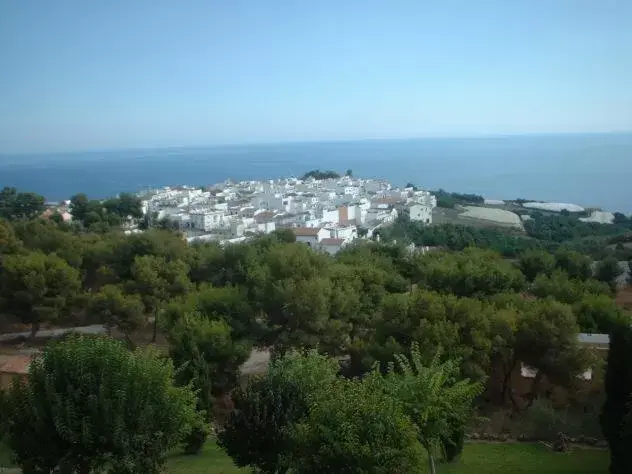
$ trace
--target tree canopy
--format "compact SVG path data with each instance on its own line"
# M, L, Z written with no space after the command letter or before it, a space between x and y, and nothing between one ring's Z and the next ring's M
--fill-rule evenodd
M300 180L307 180L311 178L316 180L335 179L340 178L340 174L334 171L329 170L323 171L316 169L307 172L301 176ZM347 175L350 176L350 174Z
M84 473L99 471L129 473L159 473L165 461L168 450L177 444L198 416L195 407L195 394L187 387L176 388L173 384L173 367L170 361L159 357L156 353L139 350L130 353L120 342L107 338L70 335L61 341L49 344L42 356L34 360L30 366L28 383L16 382L9 392L3 409L9 444L24 472L50 472L54 469Z

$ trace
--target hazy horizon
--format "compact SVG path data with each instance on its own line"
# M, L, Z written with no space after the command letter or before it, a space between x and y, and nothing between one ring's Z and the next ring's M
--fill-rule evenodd
M284 0L227 2L208 0L149 0L94 2L63 0L59 2L0 2L0 105L0 153L80 152L87 150L147 149L273 143L572 133L602 133L632 131L632 11L632 2L582 0L448 1L440 2L362 0L307 2Z
M569 137L621 135L632 135L632 130L600 132L575 132L521 133L505 134L453 135L420 136L416 137L378 138L373 137L329 140L297 140L279 141L275 140L254 142L240 142L214 143L195 145L169 145L153 147L142 147L89 149L13 152L0 152L0 158L5 157L35 156L40 157L44 155L84 155L88 154L136 152L151 151L176 151L181 150L185 151L204 150L224 148L251 148L271 146L278 146L330 144L337 144L371 142L381 142L430 141L445 141L524 138Z

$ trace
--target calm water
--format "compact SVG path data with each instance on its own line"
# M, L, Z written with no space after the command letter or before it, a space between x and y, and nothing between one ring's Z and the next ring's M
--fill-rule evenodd
M50 200L60 200L80 191L95 197L107 197L122 191L134 191L148 187L183 184L199 185L210 184L227 179L257 179L297 175L314 168L337 170L342 173L350 167L357 176L386 178L399 186L411 181L419 186L432 189L439 188L463 192L471 192L498 199L523 198L570 202L586 206L597 206L610 210L632 211L632 134L590 135L525 136L482 138L360 141L147 150L138 150L42 155L0 155L0 186L8 185L41 193Z

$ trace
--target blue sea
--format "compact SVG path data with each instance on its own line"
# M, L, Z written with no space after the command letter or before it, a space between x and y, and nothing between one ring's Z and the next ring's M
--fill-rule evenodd
M564 202L632 213L632 133L617 134L555 135L533 135L452 139L379 140L229 146L111 151L61 154L0 155L0 186L14 186L20 189L38 192L51 201L65 199L80 191L96 198L112 196L122 191L137 191L145 188L179 184L200 185L212 184L229 178L237 180L298 176L311 169L332 169L342 173L351 168L356 176L384 178L399 186L411 182L422 188L476 193L492 199L522 198Z

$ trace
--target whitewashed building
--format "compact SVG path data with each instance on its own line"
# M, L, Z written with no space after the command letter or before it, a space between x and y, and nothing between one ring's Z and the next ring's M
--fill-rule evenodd
M411 221L420 221L426 224L432 224L432 208L429 206L417 203L416 203L409 206L410 217Z

